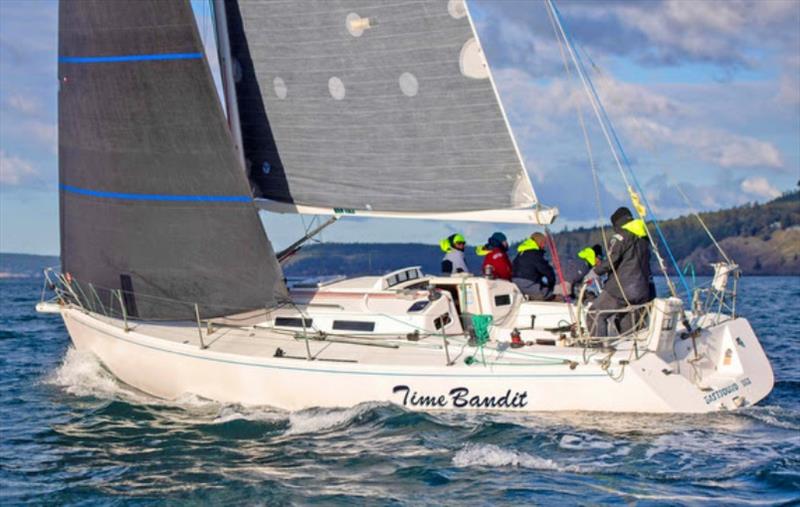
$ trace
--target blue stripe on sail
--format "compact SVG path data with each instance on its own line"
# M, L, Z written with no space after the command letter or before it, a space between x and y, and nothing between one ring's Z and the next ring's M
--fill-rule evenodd
M175 195L122 193L91 190L61 184L60 188L65 191L81 195L104 198L146 201L211 202L252 202L251 196L224 196L202 195Z
M176 53L154 54L132 55L85 56L63 56L59 57L59 61L65 63L99 63L120 62L143 61L173 60L190 59L199 59L203 57L203 53Z

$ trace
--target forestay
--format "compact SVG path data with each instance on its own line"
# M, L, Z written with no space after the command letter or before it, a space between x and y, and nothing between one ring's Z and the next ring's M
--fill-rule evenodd
M537 222L552 222L554 210L535 212L536 198L495 91L489 71L463 0L380 1L334 0L303 2L280 0L225 2L246 166L255 194L266 208L287 212L360 214L382 216Z
M61 255L63 272L80 283L81 297L101 299L106 306L114 291L122 289L125 309L131 317L172 319L195 318L194 302L204 318L272 304L284 294L281 271L254 207L247 180L242 174L203 52L188 0L86 1L61 0L59 12L59 144L61 212Z

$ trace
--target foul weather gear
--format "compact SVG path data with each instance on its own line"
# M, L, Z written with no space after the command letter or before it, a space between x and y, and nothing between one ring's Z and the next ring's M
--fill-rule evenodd
M594 268L594 272L600 276L607 275L606 291L612 296L623 302L627 300L631 304L641 304L654 299L652 274L650 266L650 246L647 236L646 226L642 220L630 220L615 226L616 232L611 239L607 258Z
M518 253L513 262L513 279L521 279L531 283L526 283L522 282L517 284L524 293L530 295L547 297L552 291L556 280L554 271L552 267L545 257L537 242L529 238L521 243L517 249ZM531 284L538 286L535 291Z
M499 246L491 249L491 250L484 258L482 266L482 270L485 275L491 275L496 278L508 280L510 281L512 277L512 267L505 248L501 246Z

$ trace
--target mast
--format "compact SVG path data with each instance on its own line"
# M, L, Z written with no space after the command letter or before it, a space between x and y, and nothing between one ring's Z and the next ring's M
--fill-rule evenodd
M243 170L246 171L238 106L233 71L230 43L225 5L225 0L213 0L214 19L217 36L216 38L219 61L229 127L232 135L235 150Z

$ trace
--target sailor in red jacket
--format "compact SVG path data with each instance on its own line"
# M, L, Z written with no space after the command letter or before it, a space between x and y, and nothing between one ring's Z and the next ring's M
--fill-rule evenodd
M507 254L508 244L506 236L500 232L495 232L489 239L486 246L478 248L479 255L486 254L482 266L482 272L488 276L500 279L511 280L512 276L512 266L509 258Z

